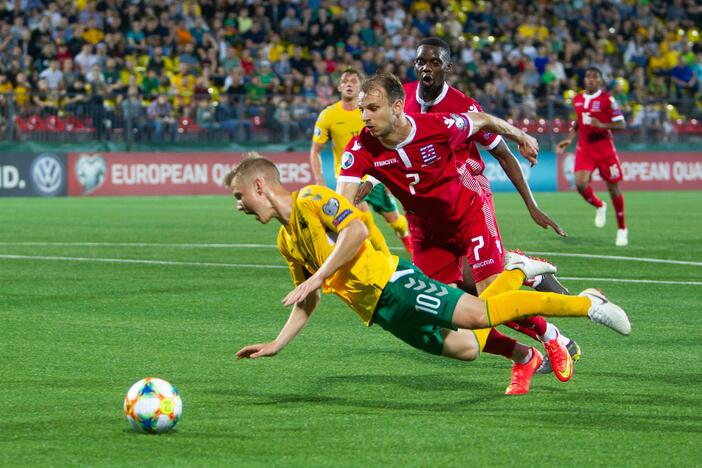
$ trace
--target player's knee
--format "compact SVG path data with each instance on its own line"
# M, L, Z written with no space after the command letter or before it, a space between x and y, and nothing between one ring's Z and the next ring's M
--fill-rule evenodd
M588 181L586 181L576 180L576 189L577 189L579 193L583 194L586 190L589 184L588 185Z

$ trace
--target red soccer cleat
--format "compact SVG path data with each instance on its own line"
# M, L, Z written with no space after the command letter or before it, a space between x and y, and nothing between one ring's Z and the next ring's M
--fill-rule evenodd
M505 392L506 395L517 395L526 394L529 392L530 382L533 375L543 361L543 357L537 349L532 348L533 357L525 364L514 363L512 369L512 379L510 384L507 388Z
M403 238L400 239L405 247L405 248L410 255L411 257L412 255L411 235L409 234Z
M552 366L554 372L559 381L566 382L573 376L573 361L566 347L555 338L543 344Z

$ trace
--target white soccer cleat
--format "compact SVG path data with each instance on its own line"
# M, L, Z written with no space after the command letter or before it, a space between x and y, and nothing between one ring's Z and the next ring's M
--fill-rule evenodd
M605 226L606 222L606 217L607 205L605 202L601 202L603 203L601 207L597 208L596 207L595 225L596 227L601 228Z
M591 302L591 306L588 312L588 316L592 321L606 326L623 335L629 336L631 332L631 324L626 314L622 308L607 300L605 296L598 289L590 288L581 292L578 296L588 297Z
M618 229L617 232L615 244L617 246L627 246L628 244L628 229L624 228L626 229Z
M512 270L519 269L524 273L527 279L540 275L551 273L556 273L557 269L554 265L545 261L532 258L517 252L509 251L505 256L505 270Z

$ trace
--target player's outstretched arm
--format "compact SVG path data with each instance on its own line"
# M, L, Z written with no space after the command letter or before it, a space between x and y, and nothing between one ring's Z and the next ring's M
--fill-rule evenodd
M489 152L496 158L514 186L518 190L532 218L538 225L546 229L551 226L558 235L565 237L565 233L558 224L539 208L528 184L524 177L519 163L505 142L502 141Z
M532 164L536 164L539 147L537 140L504 120L494 116L481 112L468 112L467 114L473 123L473 133L480 130L484 130L499 134L517 143L521 154Z
M261 357L274 356L278 353L304 328L320 301L320 293L318 289L315 293L311 294L302 302L296 304L293 308L287 322L281 330L278 336L274 341L267 343L252 344L244 347L236 353L237 359L244 359L248 358L253 359Z
M355 219L339 232L334 248L329 256L315 273L309 278L298 286L285 297L282 301L284 305L291 305L305 300L308 295L321 287L324 280L331 276L343 265L352 259L356 254L364 241L368 236L368 230L363 222L359 219Z
M315 183L315 184L325 186L322 168L321 153L324 145L313 141L310 150L310 163Z

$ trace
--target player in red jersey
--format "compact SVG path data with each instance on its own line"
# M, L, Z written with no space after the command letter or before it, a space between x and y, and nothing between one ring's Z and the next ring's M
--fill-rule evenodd
M470 172L460 172L455 149L482 127L502 134L518 142L523 155L534 163L539 149L536 140L504 121L483 113L471 112L460 114L441 113L406 115L404 111L404 91L398 79L392 75L377 75L364 82L360 106L366 128L349 142L343 155L337 191L350 199L354 198L363 175L370 175L383 182L402 203L410 223L422 236L413 240L413 248L417 246L421 258L431 258L444 267L440 271L426 272L428 276L450 278L446 282L455 284L461 281L462 258L467 255L477 285L483 289L503 268L504 255L494 220L490 216L489 203L479 184ZM519 345L514 347L512 358L527 361L506 392L510 394L528 393L530 378L542 362L541 354L534 348Z
M439 38L427 38L420 41L416 52L415 69L419 81L403 85L406 97L404 108L406 113L457 112L483 111L478 103L446 83L445 78L452 68L449 45ZM544 228L550 226L560 235L565 235L561 228L545 213L539 209L525 180L518 162L500 135L479 130L474 137L457 147L459 171L471 173L478 182L489 201L485 215L494 222L495 218L493 201L488 179L483 173L485 165L474 140L487 148L499 162L522 197L534 221ZM580 358L580 350L576 342L559 333L557 328L540 317L534 317L517 323L512 322L508 325L544 343L547 350L547 356L538 372L547 373L553 370L552 360L558 362L556 376L561 380L568 380L572 374L572 360ZM443 257L436 257L430 249L425 256L420 249L413 256L413 261L430 276L441 281L461 284L453 279L456 273L445 266ZM486 346L486 351L510 358L517 342L494 329ZM568 293L552 275L544 275L535 286L540 291ZM462 288L470 291L473 280L467 257L464 257ZM414 226L410 218L410 229L420 239L425 235ZM518 373L524 363L516 362L514 372ZM478 294L489 284L490 280L477 289ZM499 240L499 231L495 222L495 228ZM495 263L502 264L496 256Z
M577 118L571 130L568 138L558 143L556 152L560 157L571 143L577 129L578 137L575 162L575 181L577 189L586 201L596 208L595 226L605 227L607 204L597 197L590 184L593 171L597 169L607 185L615 211L618 227L615 244L619 246L626 246L628 242L628 231L625 220L624 199L619 186L622 176L621 164L615 148L611 130L620 130L626 128L625 119L615 99L602 89L602 72L597 67L591 67L586 70L584 81L585 91L576 96L573 103Z

